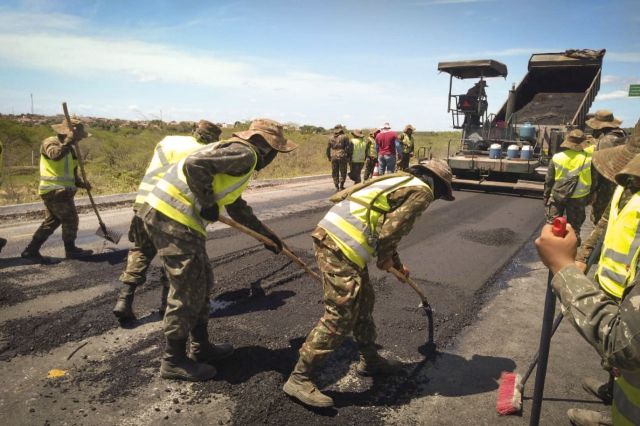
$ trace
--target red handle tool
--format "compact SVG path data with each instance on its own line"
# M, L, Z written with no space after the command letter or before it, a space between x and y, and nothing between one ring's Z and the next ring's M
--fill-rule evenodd
M553 234L558 237L562 237L566 236L567 232L566 225L567 227L567 221L565 217L564 216L560 216L555 218L554 218L552 230Z

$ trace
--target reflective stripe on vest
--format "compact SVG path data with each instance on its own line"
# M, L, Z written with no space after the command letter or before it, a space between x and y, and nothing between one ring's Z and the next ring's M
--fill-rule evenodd
M158 177L162 177L170 167L193 152L205 146L199 142L192 136L167 136L160 141L156 146L152 159L139 186L134 205L134 209L138 208L143 204L148 193L152 191Z
M199 213L201 209L200 204L188 185L183 170L185 159L181 159L178 163L171 166L164 176L156 178L156 184L146 198L146 203L168 217L192 229L206 237L206 223ZM217 174L213 176L212 187L215 201L220 209L238 199L248 184L257 163L257 155L253 149L254 159L252 167L247 173L241 176L233 176L225 174Z
M352 162L358 163L362 163L365 161L366 153L366 141L362 138L351 138L351 142L353 146L352 158Z
M614 386L614 392L612 409L613 425L637 425L640 420L640 373L623 370L620 376L616 378Z
M591 155L582 151L567 150L554 155L552 160L555 168L555 182L558 184L577 175L578 179L577 185L573 193L569 198L582 198L589 194L591 187Z
M77 166L77 160L72 155L70 151L59 160L52 160L41 154L40 159L40 173L39 194L41 195L57 189L75 189L75 169Z
M425 187L431 192L429 186L419 179L405 173L397 173L375 181L352 194L346 199L336 204L317 225L325 230L346 257L361 268L365 267L367 262L371 260L376 253L378 232L381 220L390 209L387 197L388 193L404 187L416 186Z
M602 253L600 257L596 278L602 289L611 295L619 299L623 296L626 286L635 279L638 257L640 249L640 193L634 194L622 210L619 209L619 203L625 187L617 186L611 201L609 220L603 244Z

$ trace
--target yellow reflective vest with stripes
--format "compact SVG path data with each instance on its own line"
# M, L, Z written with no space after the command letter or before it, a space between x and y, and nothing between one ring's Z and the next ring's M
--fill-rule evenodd
M376 254L376 250L378 234L384 220L385 214L391 210L387 197L391 193L398 189L413 186L426 187L431 193L431 188L421 180L411 175L402 173L398 173L373 180L368 184L350 195L345 199L335 204L319 223L318 226L326 231L329 236L337 245L345 256L362 269Z
M158 178L162 176L171 166L184 158L191 153L203 147L204 145L191 136L167 136L156 145L152 159L139 186L134 205L134 210L137 210L145 201L147 195L153 188Z
M43 154L40 155L40 173L39 194L42 195L54 190L63 189L76 189L75 170L78 164L77 159L75 159L70 151L58 160L53 160L47 157Z
M592 180L591 177L591 154L587 152L583 151L566 150L555 154L552 159L555 171L555 182L554 186L559 185L564 181L572 178L578 175L578 181L574 191L569 198L581 198L586 196L590 193Z
M164 175L156 177L156 183L151 191L147 196L145 202L155 209L171 219L188 227L206 237L206 222L200 215L201 205L189 187L183 170L186 157L169 168ZM216 203L220 209L238 199L248 184L257 163L257 155L251 148L254 155L254 163L248 172L240 176L234 176L226 174L215 174L211 184ZM245 142L234 141L234 143L241 143L251 146ZM212 149L208 146L200 149ZM220 142L213 144L215 148Z

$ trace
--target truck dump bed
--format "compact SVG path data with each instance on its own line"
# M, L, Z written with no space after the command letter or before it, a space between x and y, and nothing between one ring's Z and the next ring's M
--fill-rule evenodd
M521 124L525 122L541 125L563 125L582 126L588 111L599 89L602 61L605 50L568 50L564 52L533 54L529 60L528 71L521 83L516 87L514 115L511 121L515 124ZM505 121L507 104L505 103L495 116L494 122Z

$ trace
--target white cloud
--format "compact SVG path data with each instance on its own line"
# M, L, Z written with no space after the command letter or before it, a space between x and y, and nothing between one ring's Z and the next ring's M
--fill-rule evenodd
M612 83L620 81L620 77L619 76L609 75L603 75L601 79L601 83L604 84Z
M611 92L603 93L598 94L596 100L599 101L605 100L620 99L628 97L628 91L622 90L616 90Z

